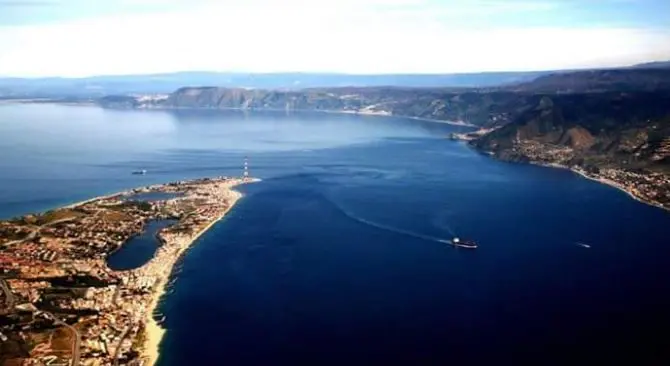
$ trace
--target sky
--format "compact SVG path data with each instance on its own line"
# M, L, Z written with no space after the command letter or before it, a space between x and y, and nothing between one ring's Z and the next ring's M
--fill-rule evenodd
M180 71L285 72L329 72L363 74L396 73L452 73L494 71L548 70L619 66L651 61L670 60L670 0L240 0L0 0L0 76L42 77L47 76L80 77L95 75L141 74Z

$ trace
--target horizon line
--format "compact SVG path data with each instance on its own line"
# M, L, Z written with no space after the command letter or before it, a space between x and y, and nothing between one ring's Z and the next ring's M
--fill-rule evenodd
M562 72L577 71L600 70L608 70L634 67L640 65L666 62L670 62L670 59L654 60L614 66L589 66L560 69L541 69L519 70L495 70L473 71L447 72L407 73L402 72L392 73L365 73L349 72L327 71L274 71L262 72L258 71L204 70L181 70L152 73L93 74L82 76L59 76L55 75L35 76L24 76L0 75L0 79L30 79L34 80L41 79L83 79L107 77L131 77L152 76L182 74L195 73L255 75L286 75L290 74L303 75L323 75L346 76L433 76L460 75L504 73L516 74L521 73Z

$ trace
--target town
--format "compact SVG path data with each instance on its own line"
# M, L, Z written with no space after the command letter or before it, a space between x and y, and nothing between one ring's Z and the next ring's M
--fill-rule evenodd
M217 177L150 186L99 198L40 214L24 216L0 223L0 365L149 365L156 361L162 331L152 315L175 264L183 253L197 238L230 209L242 195L231 188L237 185L255 181L246 175L242 178ZM109 268L106 261L109 255L120 248L132 237L141 233L151 220L175 219L174 224L157 233L157 252L148 262L138 268L117 272ZM163 195L162 199L150 201L133 198L155 193Z
M547 166L570 169L583 176L617 188L628 193L632 197L640 201L662 208L670 210L670 175L663 172L649 170L632 166L628 167L623 164L594 163L578 158L573 148L566 146L553 145L530 140L521 140L517 139L509 153L511 160L520 160Z

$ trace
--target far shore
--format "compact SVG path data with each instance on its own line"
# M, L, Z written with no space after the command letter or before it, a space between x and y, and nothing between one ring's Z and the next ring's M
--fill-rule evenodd
M530 162L531 164L546 167L552 168L569 170L574 173L582 177L617 189L627 194L631 198L639 202L658 208L665 210L670 212L670 208L662 205L656 202L646 200L636 195L624 186L617 182L606 178L592 176L581 170L560 164L554 163Z
M330 110L308 109L292 109L268 108L246 108L236 107L214 108L193 108L171 107L158 107L156 108L129 108L139 110L203 110L220 110L253 111L294 112L314 112L334 114L342 114L387 117L404 118L429 122L442 123L455 126L477 128L479 126L462 121L454 121L437 119L402 115L395 115L388 112L367 110ZM89 100L85 101L60 101L56 99L39 99L11 99L1 101L8 103L49 103L67 105L77 105L96 106L96 103Z

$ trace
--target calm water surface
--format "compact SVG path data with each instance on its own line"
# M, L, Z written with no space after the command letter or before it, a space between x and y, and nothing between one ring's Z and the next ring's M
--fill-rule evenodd
M146 224L142 233L129 239L125 244L111 255L107 260L107 264L111 269L119 271L128 270L138 268L151 259L161 244L156 235L161 230L174 224L178 221L176 220L153 220Z
M242 157L249 155L253 174L265 181L240 188L247 196L189 250L178 270L174 290L161 305L167 331L162 348L161 366L196 364L257 365L330 364L428 364L501 362L509 358L534 360L538 363L604 361L634 353L636 360L667 361L670 296L670 253L667 236L670 214L629 199L625 194L565 171L494 161L444 137L456 129L447 125L402 119L313 114L108 111L96 108L43 105L0 105L0 217L9 217L141 185L206 176L240 174ZM456 250L435 240L456 235L476 240L481 245L477 251ZM148 169L146 176L130 175L136 169Z

